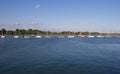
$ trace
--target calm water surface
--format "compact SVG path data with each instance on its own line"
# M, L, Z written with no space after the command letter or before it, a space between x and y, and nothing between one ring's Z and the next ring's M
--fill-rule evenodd
M15 39L12 37L8 37L4 39L0 39L0 74L120 74L120 39L118 38L77 38L77 37L73 39L65 38L61 39L56 37L48 38L34 39L36 38L32 37L28 39L21 38Z

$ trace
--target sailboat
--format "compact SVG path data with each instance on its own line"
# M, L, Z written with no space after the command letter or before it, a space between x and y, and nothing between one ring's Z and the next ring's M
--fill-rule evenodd
M23 37L26 38L31 38L29 37L31 36L27 35L27 31Z
M5 38L4 33L3 35L3 31L1 31L2 35L1 34L0 38Z
M74 34L72 35L66 36L69 38L74 38L75 37ZM70 33L69 32L69 34L70 34Z
M91 34L90 32L89 35L86 37L90 38L94 38L96 36L92 35Z
M19 36L17 35L15 35L14 38L19 38Z
M103 38L105 36L97 35L99 36L95 36L98 38Z
M107 35L104 37L108 38L111 38L112 37L108 32Z
M30 38L30 36L24 36L24 38Z
M64 34L61 34L57 33L59 39L60 38L64 38Z
M43 38L39 35L37 35L36 38Z
M50 34L49 36L47 31L47 35L44 37L49 38L51 38Z
M80 34L77 36L80 38L85 38L85 35L82 35L80 31Z
M2 34L1 38L5 38L4 34L3 36Z
M68 38L75 38L73 37L75 36L72 35L68 36Z
M64 38L64 36L60 35L62 36L58 36L58 38Z
M19 37L16 33L16 32L15 30L15 34L14 38L19 38Z
M105 37L101 35L101 33L95 37L100 38L102 38Z
M38 30L38 34L34 37L38 38L42 38L42 35L41 37Z

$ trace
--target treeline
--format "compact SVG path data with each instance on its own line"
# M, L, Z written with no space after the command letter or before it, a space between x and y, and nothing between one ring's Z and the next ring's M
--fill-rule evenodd
M23 29L9 30L7 30L3 28L3 29L0 30L0 35L87 35L85 36L91 35L98 36L96 35L108 36L106 35L113 36L120 36L120 34L118 33L106 33L92 32L75 32L67 31L57 32L45 31L30 29L27 30Z

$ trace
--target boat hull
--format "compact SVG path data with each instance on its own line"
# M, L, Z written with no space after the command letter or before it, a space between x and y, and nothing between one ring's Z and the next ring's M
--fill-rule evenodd
M19 36L14 36L14 38L19 38Z
M5 38L5 36L1 36L1 38Z
M36 36L36 38L42 38L42 36Z
M68 38L74 38L74 36L68 36Z

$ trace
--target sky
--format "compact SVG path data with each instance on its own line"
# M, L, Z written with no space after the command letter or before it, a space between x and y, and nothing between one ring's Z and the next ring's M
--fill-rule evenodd
M77 32L80 31L101 32L120 33L120 0L0 0L0 29L3 28L10 30L13 30L17 28L22 29L36 29L48 31L73 31Z

